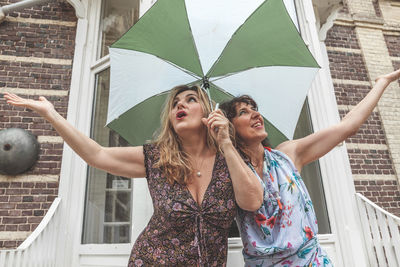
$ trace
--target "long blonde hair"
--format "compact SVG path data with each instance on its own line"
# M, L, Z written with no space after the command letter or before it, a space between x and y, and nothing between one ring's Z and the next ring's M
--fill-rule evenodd
M168 99L164 105L161 117L161 125L158 137L156 138L155 143L158 147L160 152L160 156L158 161L154 167L161 168L168 182L172 184L176 182L184 185L188 184L190 178L194 172L194 169L192 165L190 155L183 151L181 141L173 128L170 118L170 113L173 108L173 103L176 96L183 91L191 90L197 92L199 101L203 109L204 117L208 117L211 111L210 103L208 97L200 87L196 85L194 86L181 85L172 88ZM209 131L207 131L206 138L206 145L210 148L216 151L216 144Z

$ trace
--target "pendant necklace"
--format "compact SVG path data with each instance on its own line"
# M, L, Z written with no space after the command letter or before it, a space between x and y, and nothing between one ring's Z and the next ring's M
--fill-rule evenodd
M204 162L205 158L205 156L202 161L199 170L198 168L197 174L196 172L197 177L201 177L201 173L200 170Z

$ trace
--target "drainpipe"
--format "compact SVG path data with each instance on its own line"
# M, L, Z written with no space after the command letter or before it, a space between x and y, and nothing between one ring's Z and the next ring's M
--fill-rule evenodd
M5 20L6 15L14 11L16 11L24 8L29 7L40 4L40 3L44 2L48 2L50 0L25 0L23 1L22 1L8 5L1 7L0 8L0 23Z

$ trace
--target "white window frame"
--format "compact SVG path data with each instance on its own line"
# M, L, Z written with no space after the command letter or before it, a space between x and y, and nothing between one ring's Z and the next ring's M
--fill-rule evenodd
M360 218L356 202L355 189L346 146L344 143L335 148L319 160L330 222L331 226L331 234L323 235L318 236L321 243L328 253L333 259L335 266L358 266L356 267L368 266L366 259L365 248L363 242L363 238L360 227ZM318 131L338 123L340 119L329 66L329 61L328 56L324 42L319 40L312 0L295 0L298 18L303 38L314 56L321 67L313 83L308 96L310 110L314 131Z

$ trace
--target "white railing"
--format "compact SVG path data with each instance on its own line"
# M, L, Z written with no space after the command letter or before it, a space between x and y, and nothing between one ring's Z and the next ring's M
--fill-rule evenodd
M25 241L16 249L8 250L0 250L0 267L55 267L56 241L58 230L58 223L57 208L61 200L60 198L56 198L41 222Z
M367 251L371 267L400 267L400 218L384 210L369 200L361 194L357 193L356 196L360 213L363 232Z

